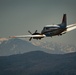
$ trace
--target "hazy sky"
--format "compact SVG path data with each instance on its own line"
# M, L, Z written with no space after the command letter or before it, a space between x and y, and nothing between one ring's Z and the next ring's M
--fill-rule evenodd
M62 17L65 12L67 14L68 24L71 24L76 23L76 0L0 0L0 37L8 37L12 35L16 35L29 34L28 31L29 29L31 32L35 32L33 31L38 30L38 32L42 32L41 31L45 25L52 24L56 24L61 23ZM69 43L76 44L76 30L74 30L70 32L65 34L65 35L59 37L47 38L43 39L44 42L44 40L49 41L53 41L60 42Z

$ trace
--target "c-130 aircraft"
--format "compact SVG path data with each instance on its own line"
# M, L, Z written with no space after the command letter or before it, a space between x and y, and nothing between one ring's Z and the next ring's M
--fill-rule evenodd
M41 32L42 33L38 33L37 30L32 34L29 30L28 32L32 35L24 35L14 36L10 36L10 38L30 38L29 41L31 41L32 37L34 39L38 39L36 40L40 39L39 40L45 37L50 37L58 35L58 36L66 33L67 32L71 31L72 30L76 29L76 22L75 24L67 25L67 19L66 14L63 14L63 16L62 23L55 25L46 25Z

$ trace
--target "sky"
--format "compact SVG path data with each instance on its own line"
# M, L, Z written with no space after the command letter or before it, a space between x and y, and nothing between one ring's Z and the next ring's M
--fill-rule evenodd
M57 24L61 23L63 15L64 14L66 13L67 15L67 21L68 23L66 24L71 24L76 23L76 0L0 0L0 37L4 37L6 38L10 36L16 35L20 35L29 34L28 31L29 29L32 33L36 31L34 30L38 30L38 32L42 32L41 31L45 25L56 24ZM50 38L45 38L41 40L43 41L55 41L61 43L76 44L76 30L74 30L70 32L63 35L59 37L58 36Z

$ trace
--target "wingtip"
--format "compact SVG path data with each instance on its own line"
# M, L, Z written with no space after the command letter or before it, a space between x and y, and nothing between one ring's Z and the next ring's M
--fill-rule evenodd
M17 38L14 36L9 36L9 38Z

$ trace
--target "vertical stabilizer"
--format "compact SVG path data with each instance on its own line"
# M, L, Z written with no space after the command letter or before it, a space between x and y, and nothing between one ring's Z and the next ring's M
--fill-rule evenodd
M65 28L67 24L67 21L66 14L63 15L62 24Z
M63 15L62 23L63 25L63 23L66 24L67 24L66 14Z

